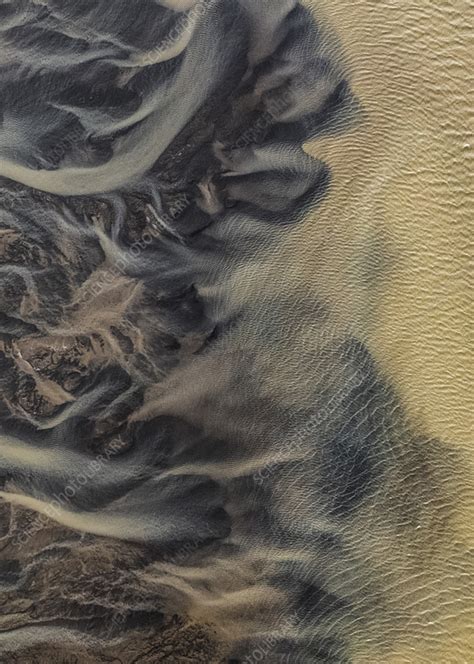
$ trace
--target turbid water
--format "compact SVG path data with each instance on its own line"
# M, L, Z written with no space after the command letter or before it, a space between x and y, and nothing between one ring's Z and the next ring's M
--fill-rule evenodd
M467 2L430 3L244 0L73 2L26 1L0 4L0 271L1 508L0 517L1 662L36 663L153 662L456 664L469 662L474 621L472 395L469 379L469 159L471 155Z

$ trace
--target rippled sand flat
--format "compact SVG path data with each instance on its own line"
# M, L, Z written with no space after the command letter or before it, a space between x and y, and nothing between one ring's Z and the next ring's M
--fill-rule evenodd
M88 2L27 0L0 3L0 662L21 664L135 662L399 664L466 664L474 647L473 481L470 301L470 159L472 155L468 2L433 3L266 0L125 0Z

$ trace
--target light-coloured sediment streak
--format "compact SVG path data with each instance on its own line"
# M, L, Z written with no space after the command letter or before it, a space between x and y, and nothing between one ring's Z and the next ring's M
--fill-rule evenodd
M364 86L358 100L371 112L359 118L349 77L334 40L303 5L292 0L205 0L195 2L29 0L0 4L0 154L3 160L0 195L0 550L1 662L49 664L55 658L88 663L180 661L351 664L444 661L461 653L458 631L469 605L470 550L458 528L468 476L464 451L412 421L373 347L380 302L397 270L429 291L434 271L423 267L427 248L413 261L414 248L407 239L392 253L387 200L401 172L417 153L421 172L427 151L422 130L414 141L410 110L420 97L401 66L380 77L380 89L390 89L390 104ZM353 37L368 54L357 75L369 81L376 45L344 8L347 44ZM374 16L381 16L380 40L391 38L385 24L392 12L400 17L396 48L408 52L406 13L369 3ZM203 651L202 631L188 641L179 620L211 625L217 648ZM417 226L417 206L400 227ZM381 168L380 150L386 136L387 165ZM374 108L385 119L374 134ZM440 632L448 637L438 657ZM169 639L166 615L176 627ZM400 359L410 369L411 350ZM392 132L394 116L404 127ZM402 82L408 94L397 99Z

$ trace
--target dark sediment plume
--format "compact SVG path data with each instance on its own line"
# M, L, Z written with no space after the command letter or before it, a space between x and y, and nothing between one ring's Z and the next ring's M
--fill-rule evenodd
M1 4L0 51L0 255L1 519L0 586L10 609L2 618L0 661L51 662L59 651L64 661L179 662L348 662L357 624L384 610L377 570L369 570L358 537L358 514L387 499L394 481L393 458L411 459L400 439L409 435L395 398L365 347L349 330L336 328L323 304L258 294L258 273L280 242L323 199L330 184L330 167L306 154L302 143L315 135L344 128L352 106L350 89L331 42L304 7L292 0L84 2L26 2ZM290 341L294 319L307 316L315 329L310 352ZM392 503L393 520L401 519L408 505ZM283 363L297 368L291 380ZM304 375L305 389L295 387Z

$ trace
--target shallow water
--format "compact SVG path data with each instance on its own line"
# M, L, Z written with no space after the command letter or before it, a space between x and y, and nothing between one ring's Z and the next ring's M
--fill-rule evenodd
M63 1L0 4L0 176L0 267L2 535L0 581L5 607L0 635L0 662L290 662L379 663L467 662L472 643L472 470L468 287L468 165L470 155L466 2L413 6L403 2L319 2L304 6L290 0L82 3Z

